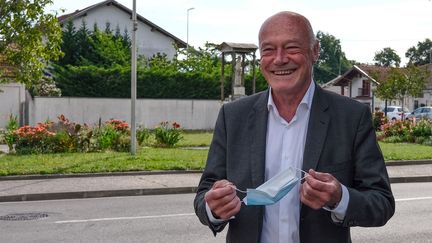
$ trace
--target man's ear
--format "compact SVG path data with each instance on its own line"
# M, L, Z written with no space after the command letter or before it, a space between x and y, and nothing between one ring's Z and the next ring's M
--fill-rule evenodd
M314 63L318 60L320 52L320 44L319 40L316 40L314 45L312 49L313 59L313 63Z

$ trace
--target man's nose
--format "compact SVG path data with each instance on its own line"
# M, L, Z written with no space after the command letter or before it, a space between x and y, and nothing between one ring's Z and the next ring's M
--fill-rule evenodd
M285 49L278 49L275 55L274 62L275 65L282 65L287 63L288 61L289 63L289 59L284 50Z

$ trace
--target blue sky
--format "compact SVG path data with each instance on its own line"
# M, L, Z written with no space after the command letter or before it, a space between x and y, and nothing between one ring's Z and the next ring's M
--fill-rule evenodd
M206 41L219 44L224 41L231 42L257 43L257 33L262 22L268 17L277 12L285 10L295 11L304 15L310 20L315 32L319 30L329 33L341 40L342 49L345 53L347 58L366 63L372 63L375 52L389 46L395 50L405 63L405 53L408 48L427 38L432 38L432 0L330 0L326 1L318 0L216 0L159 0L143 1L137 0L137 13L163 28L186 42L187 24L187 9L192 7L196 9L189 11L189 43L194 46L202 46ZM69 13L102 1L100 0L53 0L54 4L47 7L46 11L66 9L65 13ZM116 0L122 4L132 9L132 0Z

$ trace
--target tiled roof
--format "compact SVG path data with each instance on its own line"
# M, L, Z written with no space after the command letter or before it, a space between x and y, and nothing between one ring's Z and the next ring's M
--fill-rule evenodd
M254 44L246 43L236 43L228 42L224 42L219 45L219 49L223 52L234 52L232 51L239 52L255 52L258 48L259 47Z
M351 81L354 76L359 73L367 77L372 81L378 83L382 83L386 81L390 72L393 69L389 67L385 67L370 65L357 65L359 66L354 65L352 68L342 75L338 76L332 80L322 85L323 87L330 86L336 86L347 85L348 82ZM431 74L429 78L426 83L426 89L432 89L432 64L427 64L420 67L428 69ZM398 68L402 70L405 70L405 68Z
M326 85L333 85L338 86L347 85L347 83L351 81L356 74L360 74L368 78L373 82L377 84L381 83L373 77L376 76L371 74L378 70L377 69L373 69L372 66L364 66L360 67L355 65L352 68L347 71L342 75L340 75L334 79L325 84Z

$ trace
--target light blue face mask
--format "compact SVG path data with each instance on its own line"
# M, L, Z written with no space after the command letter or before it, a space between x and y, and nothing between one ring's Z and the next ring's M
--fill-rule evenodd
M300 170L296 168L290 167L285 170L280 172L270 179L255 189L247 189L247 191L243 191L236 189L238 191L246 194L242 201L247 205L269 205L273 204L277 202L285 196L288 192L294 188L297 183L303 179L298 175Z

